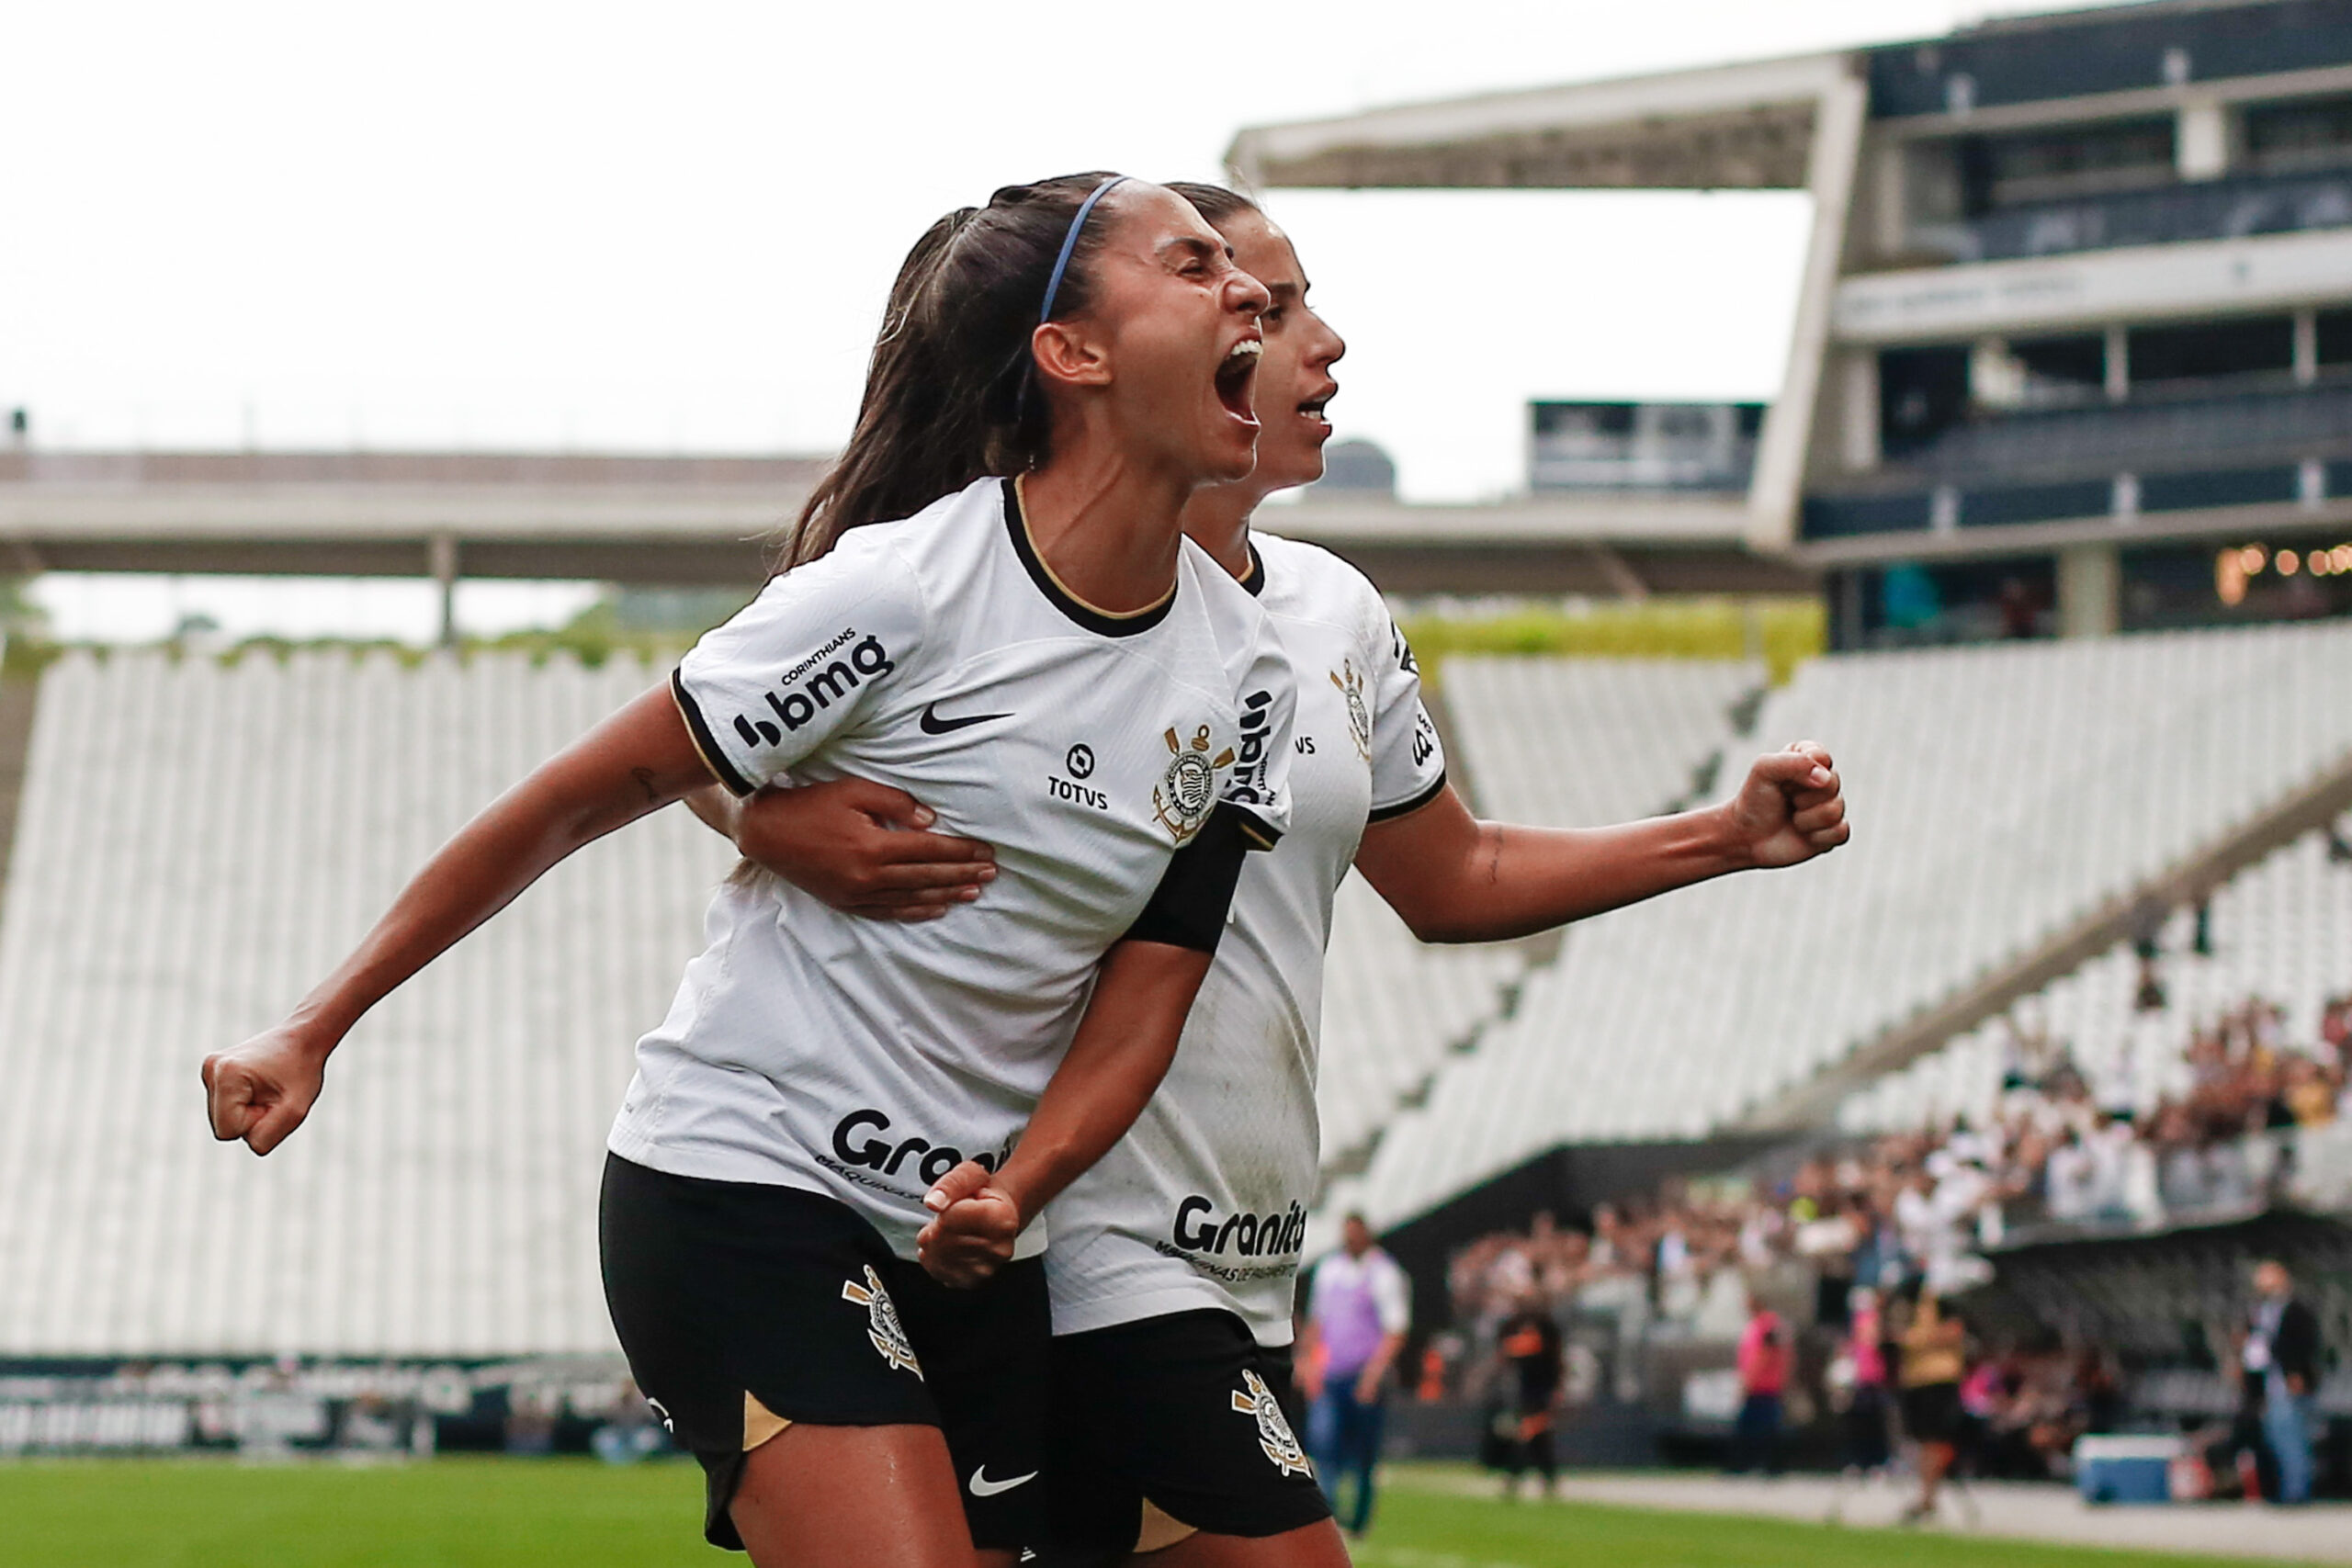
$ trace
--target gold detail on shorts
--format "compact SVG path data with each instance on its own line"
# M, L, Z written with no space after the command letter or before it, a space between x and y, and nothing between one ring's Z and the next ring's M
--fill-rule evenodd
M863 1268L865 1283L844 1282L842 1299L867 1309L869 1340L892 1369L909 1371L921 1380L923 1376L914 1350L904 1331L893 1302L874 1267L867 1265Z
M1258 1439L1262 1451L1285 1477L1294 1474L1312 1476L1313 1468L1289 1426L1275 1394L1255 1371L1243 1371L1244 1390L1231 1393L1231 1407L1235 1412L1248 1414L1255 1418Z
M770 1412L751 1392L746 1391L743 1397L743 1416L742 1451L751 1452L786 1429L793 1423Z
M1141 1503L1139 1529L1134 1552L1146 1553L1169 1548L1197 1533L1197 1528L1179 1521L1147 1498Z

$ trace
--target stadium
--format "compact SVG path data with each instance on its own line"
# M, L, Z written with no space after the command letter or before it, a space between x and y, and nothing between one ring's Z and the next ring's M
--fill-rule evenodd
M1362 569L1414 643L1453 784L1483 819L1588 829L1721 801L1756 754L1807 736L1835 747L1858 838L1821 864L1712 882L1510 942L1426 943L1357 875L1339 890L1322 1010L1320 1189L1302 1224L1311 1263L1361 1214L1410 1281L1411 1324L1388 1395L1386 1510L1354 1561L1402 1568L1561 1562L2062 1562L2071 1543L2143 1560L2352 1560L2352 0L2163 0L1978 23L1944 37L1247 127L1230 141L1229 175L1277 209L1285 190L1788 190L1811 198L1785 379L1768 402L1532 400L1523 484L1488 502L1402 501L1387 457L1361 444L1274 525ZM374 1013L301 1136L264 1162L217 1145L197 1116L196 1062L271 1024L484 802L660 680L695 635L758 591L764 534L803 503L827 456L96 450L38 444L22 419L0 457L0 557L9 571L427 579L441 594L440 643L74 645L15 625L0 694L0 1562L688 1561L695 1483L628 1376L597 1267L598 1173L635 1039L662 1019L734 852L683 809L663 809L569 860ZM1880 1348L1857 1323L1925 1283L1968 1327L1968 1455L1917 1534L1887 1535L1917 1489L1913 1444L1860 1389ZM2280 1507L2281 1458L2245 1413L2258 1264L2283 1265L2319 1342L2304 1409L2313 1503ZM461 583L503 578L609 584L600 611L563 633L466 639L453 610ZM1514 1329L1532 1312L1553 1334L1540 1463L1511 1404ZM1758 1438L1748 1339L1765 1312L1785 1328L1773 1432ZM1555 1457L1563 1503L1498 1500Z

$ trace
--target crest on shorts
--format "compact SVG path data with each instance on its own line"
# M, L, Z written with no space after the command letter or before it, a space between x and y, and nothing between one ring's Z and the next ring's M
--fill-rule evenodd
M1255 1371L1243 1371L1244 1389L1231 1393L1231 1409L1255 1417L1260 1448L1283 1475L1313 1475L1312 1466L1285 1418L1276 1396Z
M867 1309L869 1341L893 1369L909 1371L922 1380L923 1374L888 1293L871 1264L864 1267L865 1284L845 1281L842 1293L844 1300Z
M1340 694L1345 704L1350 733L1361 758L1368 763L1371 760L1372 720L1364 694L1365 682L1363 673L1356 670L1351 660L1343 660L1342 671L1329 672L1329 680Z
M1198 728L1189 745L1181 742L1177 729L1170 728L1163 735L1172 758L1153 796L1155 816L1180 846L1198 833L1214 801L1216 770L1230 766L1236 754L1229 747L1211 758L1211 732L1207 725Z

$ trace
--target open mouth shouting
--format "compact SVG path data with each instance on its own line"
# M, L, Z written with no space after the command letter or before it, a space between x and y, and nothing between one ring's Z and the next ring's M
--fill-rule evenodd
M1327 435L1331 428L1326 412L1328 405L1339 389L1335 382L1327 381L1324 389L1313 397L1300 402L1296 407L1296 413Z
M1254 381L1263 347L1261 337L1255 335L1242 338L1230 346L1217 367L1214 378L1216 396L1228 416L1254 430L1259 425L1254 408Z

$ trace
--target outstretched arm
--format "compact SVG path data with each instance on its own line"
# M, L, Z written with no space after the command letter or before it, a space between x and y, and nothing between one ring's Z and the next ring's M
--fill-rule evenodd
M256 1154L267 1154L300 1124L320 1091L326 1058L368 1009L523 892L547 871L580 847L683 795L711 779L666 684L646 692L492 802L431 858L353 953L277 1027L205 1060L202 1069L213 1133L223 1141L243 1138Z
M1524 936L1736 870L1796 864L1834 849L1850 836L1838 777L1829 752L1813 742L1801 742L1757 760L1737 795L1719 806L1598 829L1546 829L1478 821L1449 788L1419 810L1367 828L1356 858L1356 867L1423 941L1460 942Z

